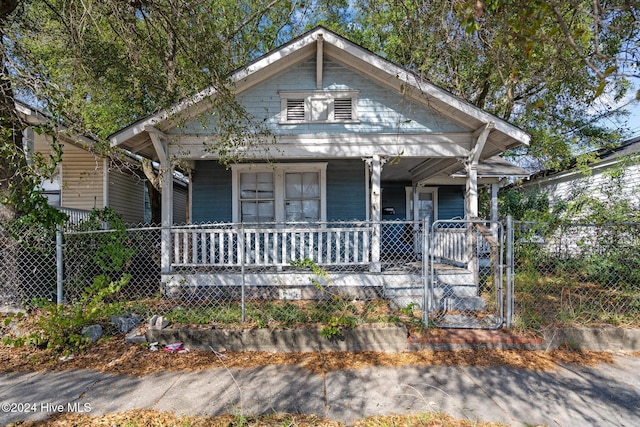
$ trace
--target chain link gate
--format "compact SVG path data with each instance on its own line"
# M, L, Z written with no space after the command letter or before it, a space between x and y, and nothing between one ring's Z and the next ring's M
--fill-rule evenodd
M505 269L503 252L504 232L503 226L499 221L476 220L444 220L434 222L423 235L424 253L428 255L423 258L425 287L425 325L446 328L459 328L496 329L501 327L505 321L505 298L503 273Z

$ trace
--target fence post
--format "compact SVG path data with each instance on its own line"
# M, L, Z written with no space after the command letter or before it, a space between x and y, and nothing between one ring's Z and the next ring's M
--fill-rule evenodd
M511 215L507 215L506 234L506 242L507 247L506 254L506 304L506 327L510 328L513 323L514 291L514 256L513 252L514 240L513 219Z
M430 264L431 259L430 254L429 242L430 224L430 218L428 214L423 220L422 231L422 249L421 247L422 261L423 297L422 309L423 317L423 323L427 329L429 326L429 316L431 308L431 298L430 291L431 287L429 282L432 276L430 270L432 267Z
M241 267L241 322L244 323L245 321L245 314L246 310L245 303L245 244L245 236L244 223L240 223L240 233L238 241Z
M57 299L57 305L61 305L63 302L63 261L63 235L62 226L58 226L56 232L56 275L57 293L56 291Z

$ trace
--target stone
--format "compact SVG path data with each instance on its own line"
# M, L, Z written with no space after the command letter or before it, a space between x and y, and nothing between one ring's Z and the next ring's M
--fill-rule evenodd
M96 342L102 335L102 327L103 326L95 324L97 325L91 325L86 327L82 329L82 335L88 338L93 342Z
M150 319L149 324L149 329L158 330L166 328L169 324L169 321L164 318L163 316L155 315Z
M126 335L125 340L126 343L135 344L139 344L146 343L147 341L146 336L143 332L141 327L135 327Z
M139 318L136 314L125 314L123 315L115 315L111 316L111 323L118 328L121 333L127 333L141 322Z

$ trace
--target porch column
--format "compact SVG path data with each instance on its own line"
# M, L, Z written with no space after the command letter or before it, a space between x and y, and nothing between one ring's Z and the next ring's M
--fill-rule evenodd
M373 155L370 165L371 169L371 194L370 201L371 219L373 227L371 242L371 255L370 272L380 272L381 270L380 258L381 240L381 226L380 222L382 217L381 212L381 180L382 162L379 155Z
M489 134L494 126L494 122L490 122L475 131L473 136L474 140L474 144L465 163L465 169L467 174L465 199L466 219L478 218L478 164L483 150Z
M466 171L467 177L466 184L465 203L466 219L474 219L478 217L478 179L477 162L473 163L469 162L466 166Z
M473 137L475 142L465 163L466 175L467 175L466 184L465 200L466 218L472 220L478 218L478 165L486 142L490 133L494 126L494 122L490 122L475 131ZM479 285L479 266L477 250L477 241L474 227L469 226L466 233L465 256L467 263L467 269L473 274L475 286Z
M159 174L162 189L161 198L162 211L161 214L161 273L171 273L171 227L173 224L173 168L168 156L168 143L166 135L157 129L152 127L145 128L149 134L154 147L158 156L160 165L159 170Z
M493 221L497 221L498 219L498 193L500 184L498 183L492 183L490 189L491 211L491 220Z

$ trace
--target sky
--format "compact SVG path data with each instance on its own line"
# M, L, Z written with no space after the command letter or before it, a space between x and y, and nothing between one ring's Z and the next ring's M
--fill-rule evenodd
M631 137L636 137L640 136L640 101L635 100L632 104L627 110L631 112L631 116L629 117L629 121L628 125L632 133Z

